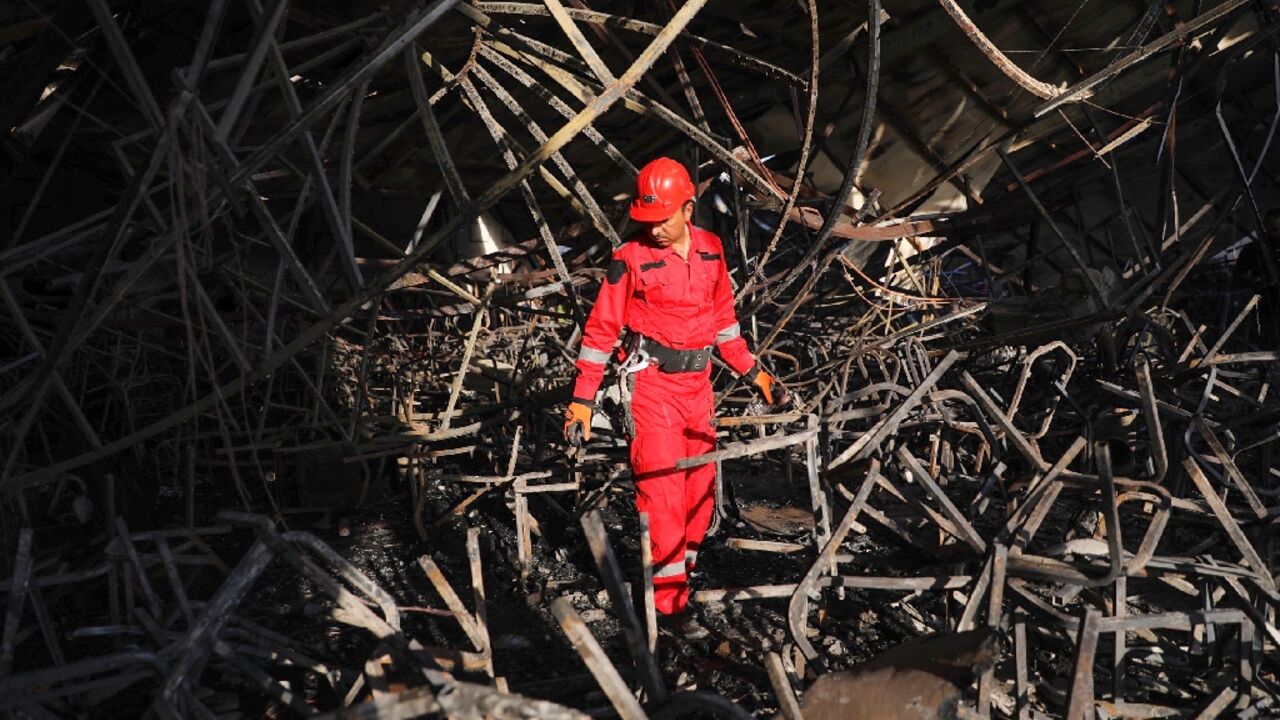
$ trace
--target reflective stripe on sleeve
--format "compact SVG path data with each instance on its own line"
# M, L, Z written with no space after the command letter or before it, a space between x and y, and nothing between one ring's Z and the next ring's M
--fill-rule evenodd
M733 324L717 332L715 339L716 344L726 342L741 335L741 330L740 323L734 322Z
M686 549L685 563L691 568L697 565L698 550Z
M609 351L603 351L592 348L582 344L577 360L583 360L594 363L603 364L608 362L610 355Z

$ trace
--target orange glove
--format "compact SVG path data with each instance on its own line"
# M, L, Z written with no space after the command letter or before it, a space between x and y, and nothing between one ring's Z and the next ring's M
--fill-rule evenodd
M771 374L766 371L761 370L756 376L753 382L764 398L766 403L770 405L774 404L773 397L773 387L777 381Z
M581 427L581 436L580 441L584 442L590 439L591 420L593 409L589 403L575 399L569 403L565 415L564 436L571 445L576 445L574 426L577 425Z
M778 403L785 404L790 396L773 375L757 364L745 376L760 392L766 403L770 405L774 405L774 387L778 389Z

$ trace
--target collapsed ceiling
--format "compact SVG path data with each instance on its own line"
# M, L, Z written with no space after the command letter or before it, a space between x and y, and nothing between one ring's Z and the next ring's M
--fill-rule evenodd
M189 3L0 1L0 199L0 448L7 603L0 706L40 717L128 705L118 691L146 681L145 706L161 716L211 715L212 662L282 709L461 714L575 713L591 696L539 686L536 654L516 647L506 668L485 627L479 527L486 527L485 562L521 578L508 590L564 629L616 713L737 712L655 673L689 675L695 652L658 668L620 579L597 508L620 490L626 446L608 430L576 461L564 457L557 426L581 332L608 254L635 230L626 216L637 167L662 154L685 162L700 190L694 221L724 238L743 327L796 395L795 406L762 415L723 368L718 377L722 475L808 475L768 503L805 507L805 528L761 527L746 499L719 502L730 549L790 556L775 584L720 575L765 590L704 589L704 602L728 604L726 628L755 600L788 641L730 636L725 657L779 651L755 684L704 683L756 713L788 708L802 690L808 718L828 691L805 678L856 665L882 647L852 645L838 617L815 648L809 603L878 590L898 591L896 637L957 630L990 669L946 686L975 714L1023 717L1184 707L1264 713L1278 638L1270 522L1276 511L1275 426L1277 176L1270 158L1280 110L1277 7L1245 0L788 2L231 2ZM400 622L397 598L314 537L270 524L307 511L339 516L410 497L409 535L432 546L420 567L462 629L426 648ZM329 595L341 621L369 632L380 643L330 661L329 691L300 698L253 653L298 646L261 628L247 592L274 557ZM1197 658L1214 636L1238 639L1232 675L1181 681L1188 669L1129 663L1139 698L1125 702L1125 634ZM581 518L616 624L605 657L581 622L588 593L556 593L555 571L594 573L592 559L560 557ZM1098 634L1116 637L1111 694L1094 692ZM69 607L68 590L91 585L110 599L103 618ZM467 612L436 563L471 579L477 610ZM253 540L215 548L242 558L232 571L209 544L237 532ZM62 646L69 630L115 644ZM211 588L186 565L224 572ZM623 679L611 665L630 653L636 668ZM442 647L463 637L475 652ZM502 678L525 679L518 697Z

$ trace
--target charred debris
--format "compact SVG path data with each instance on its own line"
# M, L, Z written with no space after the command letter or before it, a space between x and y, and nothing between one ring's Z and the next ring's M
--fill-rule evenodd
M734 2L424 2L20 0L0 3L0 497L0 707L11 717L743 717L1256 718L1277 714L1280 403L1276 130L1280 122L1280 13L1271 0ZM683 462L720 465L717 526L695 580L695 603L711 639L687 644L656 633L622 438L603 427L581 453L567 453L558 431L581 328L610 250L629 235L625 208L638 164L659 153L681 157L700 186L696 222L725 238L744 331L795 396L791 407L761 408L723 366L717 372L720 449Z

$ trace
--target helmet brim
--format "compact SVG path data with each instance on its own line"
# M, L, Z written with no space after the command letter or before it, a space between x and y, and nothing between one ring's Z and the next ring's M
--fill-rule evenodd
M629 213L632 219L640 222L651 223L663 222L675 215L677 211L658 205L650 206L645 206L637 202L632 202Z

